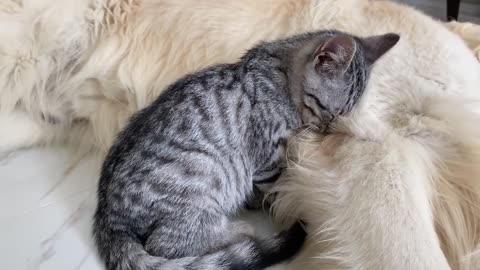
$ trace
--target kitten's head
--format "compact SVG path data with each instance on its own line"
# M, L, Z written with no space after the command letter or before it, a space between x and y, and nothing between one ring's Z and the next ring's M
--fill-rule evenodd
M383 35L360 38L342 33L336 33L325 36L319 43L314 46L312 51L308 53L307 63L304 71L302 83L302 94L298 97L303 124L313 124L324 128L339 115L343 115L351 111L365 90L369 74L373 64L399 41L399 35L391 33Z

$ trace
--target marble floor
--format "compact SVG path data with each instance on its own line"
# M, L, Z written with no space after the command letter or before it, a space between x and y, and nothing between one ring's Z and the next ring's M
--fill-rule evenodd
M92 158L87 158L81 162L72 170L68 172L69 158L68 152L62 149L34 149L18 152L6 159L0 160L0 269L5 270L102 270L103 268L96 255L91 236L92 217L96 202L97 162ZM274 232L270 220L261 213L248 213L240 217L255 225L258 235L268 235ZM284 269L281 265L270 269Z
M96 270L101 268L94 254L90 234L91 218L95 207L96 171L93 159L87 159L82 162L72 171L66 174L68 153L60 149L21 151L8 158L1 161L0 168L0 208L0 269L17 270L70 270Z

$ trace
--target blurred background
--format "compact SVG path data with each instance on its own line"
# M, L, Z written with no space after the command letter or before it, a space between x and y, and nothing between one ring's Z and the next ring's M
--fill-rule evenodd
M459 9L458 21L467 21L471 22L480 23L480 0L395 0L398 2L406 3L410 5L414 6L430 15L438 18L442 20L447 20L447 1L456 2L460 2Z

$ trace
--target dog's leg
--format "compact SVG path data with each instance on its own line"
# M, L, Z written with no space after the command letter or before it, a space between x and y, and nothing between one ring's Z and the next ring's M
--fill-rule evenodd
M66 128L75 125L72 121L75 113L72 109L72 100L82 76L78 75L84 54L89 48L94 37L93 30L88 26L93 22L84 15L91 11L90 1L77 1L73 0L59 1L24 1L8 0L0 2L0 138L0 155L4 155L17 149L42 144L47 144L64 137L66 132L74 132ZM76 81L72 79L73 74L78 74Z
M340 264L347 269L381 269L389 269L393 270L410 269L426 270L431 269L451 269L443 253L435 230L432 210L430 205L431 191L429 179L429 168L424 162L423 158L428 158L428 153L407 143L403 144L397 139L389 140L385 143L353 141L353 145L344 145L349 152L344 152L346 159L342 161L343 172L338 175L338 184L325 187L335 194L336 200L328 201L324 207L329 213L329 218L326 222L325 237L334 243L331 253L340 257Z
M308 230L311 238L307 250L308 256L301 257L292 264L290 269L343 269L374 270L388 269L393 270L416 269L420 270L441 269L451 269L443 253L435 230L430 200L432 196L429 175L430 169L425 160L430 157L421 147L397 136L385 134L381 140L358 139L353 137L340 140L334 151L317 149L299 160L300 170L295 170L292 180L282 189L289 191L278 196L279 205L286 202L286 206L279 206L288 215L289 208L300 208L300 216L306 220L309 225Z
M4 157L10 153L16 150L46 143L52 138L52 134L56 132L50 125L44 125L30 118L26 113L18 112L10 112L8 113L0 113L0 158Z

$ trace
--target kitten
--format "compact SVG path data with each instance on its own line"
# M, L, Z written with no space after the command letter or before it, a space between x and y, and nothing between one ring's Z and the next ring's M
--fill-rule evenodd
M172 85L150 106L133 116L112 147L104 163L98 190L98 205L94 219L94 234L100 255L108 269L176 269L262 269L288 259L295 255L303 243L306 233L298 223L270 240L255 238L245 224L230 220L252 196L255 183L260 183L277 175L284 156L285 143L290 134L304 125L315 125L323 130L338 116L349 112L363 93L372 64L398 42L399 36L394 34L361 38L335 31L323 31L295 36L287 39L261 44L250 50L236 64L218 65L185 77Z

